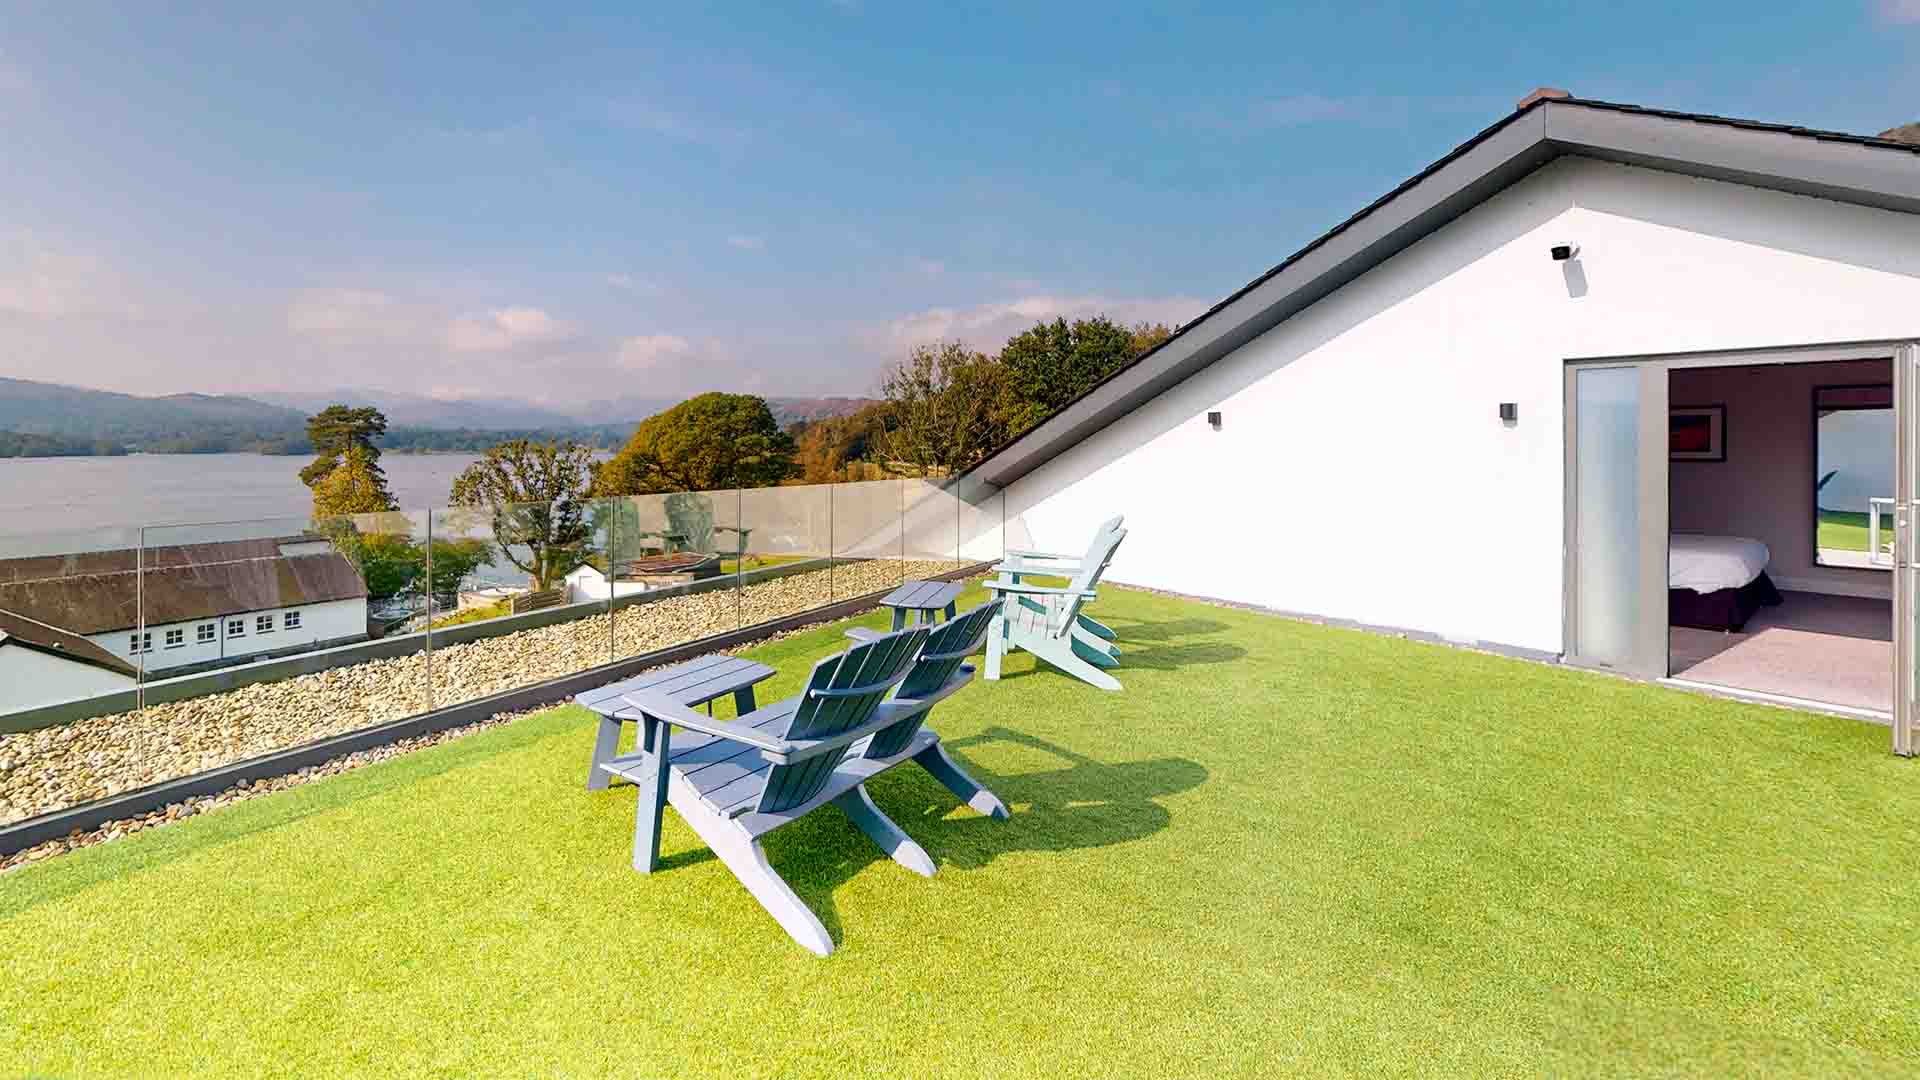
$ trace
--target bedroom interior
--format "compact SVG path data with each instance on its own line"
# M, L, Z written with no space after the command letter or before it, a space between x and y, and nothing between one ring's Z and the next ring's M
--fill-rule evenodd
M1893 710L1892 499L1895 450L1891 360L1871 359L1671 369L1668 374L1669 672L1678 680L1881 713Z

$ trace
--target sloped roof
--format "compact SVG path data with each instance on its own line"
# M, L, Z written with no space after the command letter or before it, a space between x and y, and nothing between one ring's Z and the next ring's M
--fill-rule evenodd
M138 672L134 666L86 638L9 611L0 610L0 647L14 645L107 670L131 678L138 678Z
M352 564L321 537L295 536L54 555L0 560L0 607L76 634L87 635L136 627L143 602L147 626L216 618L227 615L366 596L366 585Z
M1577 98L1530 95L1520 107L1182 327L1167 341L1095 385L1067 406L967 471L968 482L1003 486L1012 482L1560 156L1581 156L1908 213L1920 213L1920 146L1865 136Z

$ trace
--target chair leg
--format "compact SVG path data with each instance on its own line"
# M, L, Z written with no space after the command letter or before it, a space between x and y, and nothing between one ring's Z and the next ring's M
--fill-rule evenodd
M750 893L796 943L819 956L829 956L833 950L832 939L821 921L771 866L759 841L748 837L736 823L721 819L700 807L676 803L686 821Z
M1040 659L1068 675L1104 690L1117 691L1121 689L1120 683L1113 677L1075 653L1069 640L1050 638L1019 642L1020 646L1027 649Z
M873 803L862 783L833 798L832 803L841 810L868 836L902 866L924 877L932 877L936 869L931 857Z
M1092 635L1110 641L1115 640L1117 636L1116 632L1102 623L1084 614L1077 616L1078 625Z
M1008 809L998 797L967 774L947 753L940 743L936 742L915 754L914 760L931 775L964 802L981 814L1003 820L1009 817Z
M611 760L616 755L621 723L617 720L603 715L599 721L599 727L589 766L587 790L603 790L609 788L611 777L599 768L601 764Z
M1075 624L1071 629L1070 634L1075 650L1091 662L1101 666L1117 666L1120 650L1108 640L1099 637Z
M1001 618L994 618L990 624L986 649L984 678L988 680L999 680L1001 673L1001 665L1006 646L1006 637L1005 620Z

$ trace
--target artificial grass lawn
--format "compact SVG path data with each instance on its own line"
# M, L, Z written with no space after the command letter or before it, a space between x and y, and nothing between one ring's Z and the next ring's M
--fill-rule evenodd
M1864 552L1870 549L1869 514L1862 512L1847 512L1821 509L1818 513L1816 548ZM1881 517L1881 537L1884 545L1892 542L1893 519L1891 514L1882 512Z
M1095 609L1122 637L1124 693L1100 693L1015 657L1007 679L968 687L932 718L960 759L1013 807L1010 822L982 820L911 765L872 783L873 797L941 863L931 881L891 863L834 810L771 837L771 860L823 918L839 945L825 961L800 950L670 813L662 872L643 878L629 868L634 789L583 791L592 718L571 707L0 877L0 1074L366 1073L404 1075L1166 1076L1301 1073L1890 1073L1920 1069L1920 767L1890 756L1884 727L1698 697L1583 673L1112 589ZM829 628L755 650L784 673L761 699L794 688L807 663L840 645Z

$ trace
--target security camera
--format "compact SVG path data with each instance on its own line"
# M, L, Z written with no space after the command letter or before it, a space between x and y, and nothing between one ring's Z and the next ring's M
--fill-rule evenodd
M1579 251L1578 245L1558 244L1550 248L1551 257L1555 261L1566 261L1575 257Z

